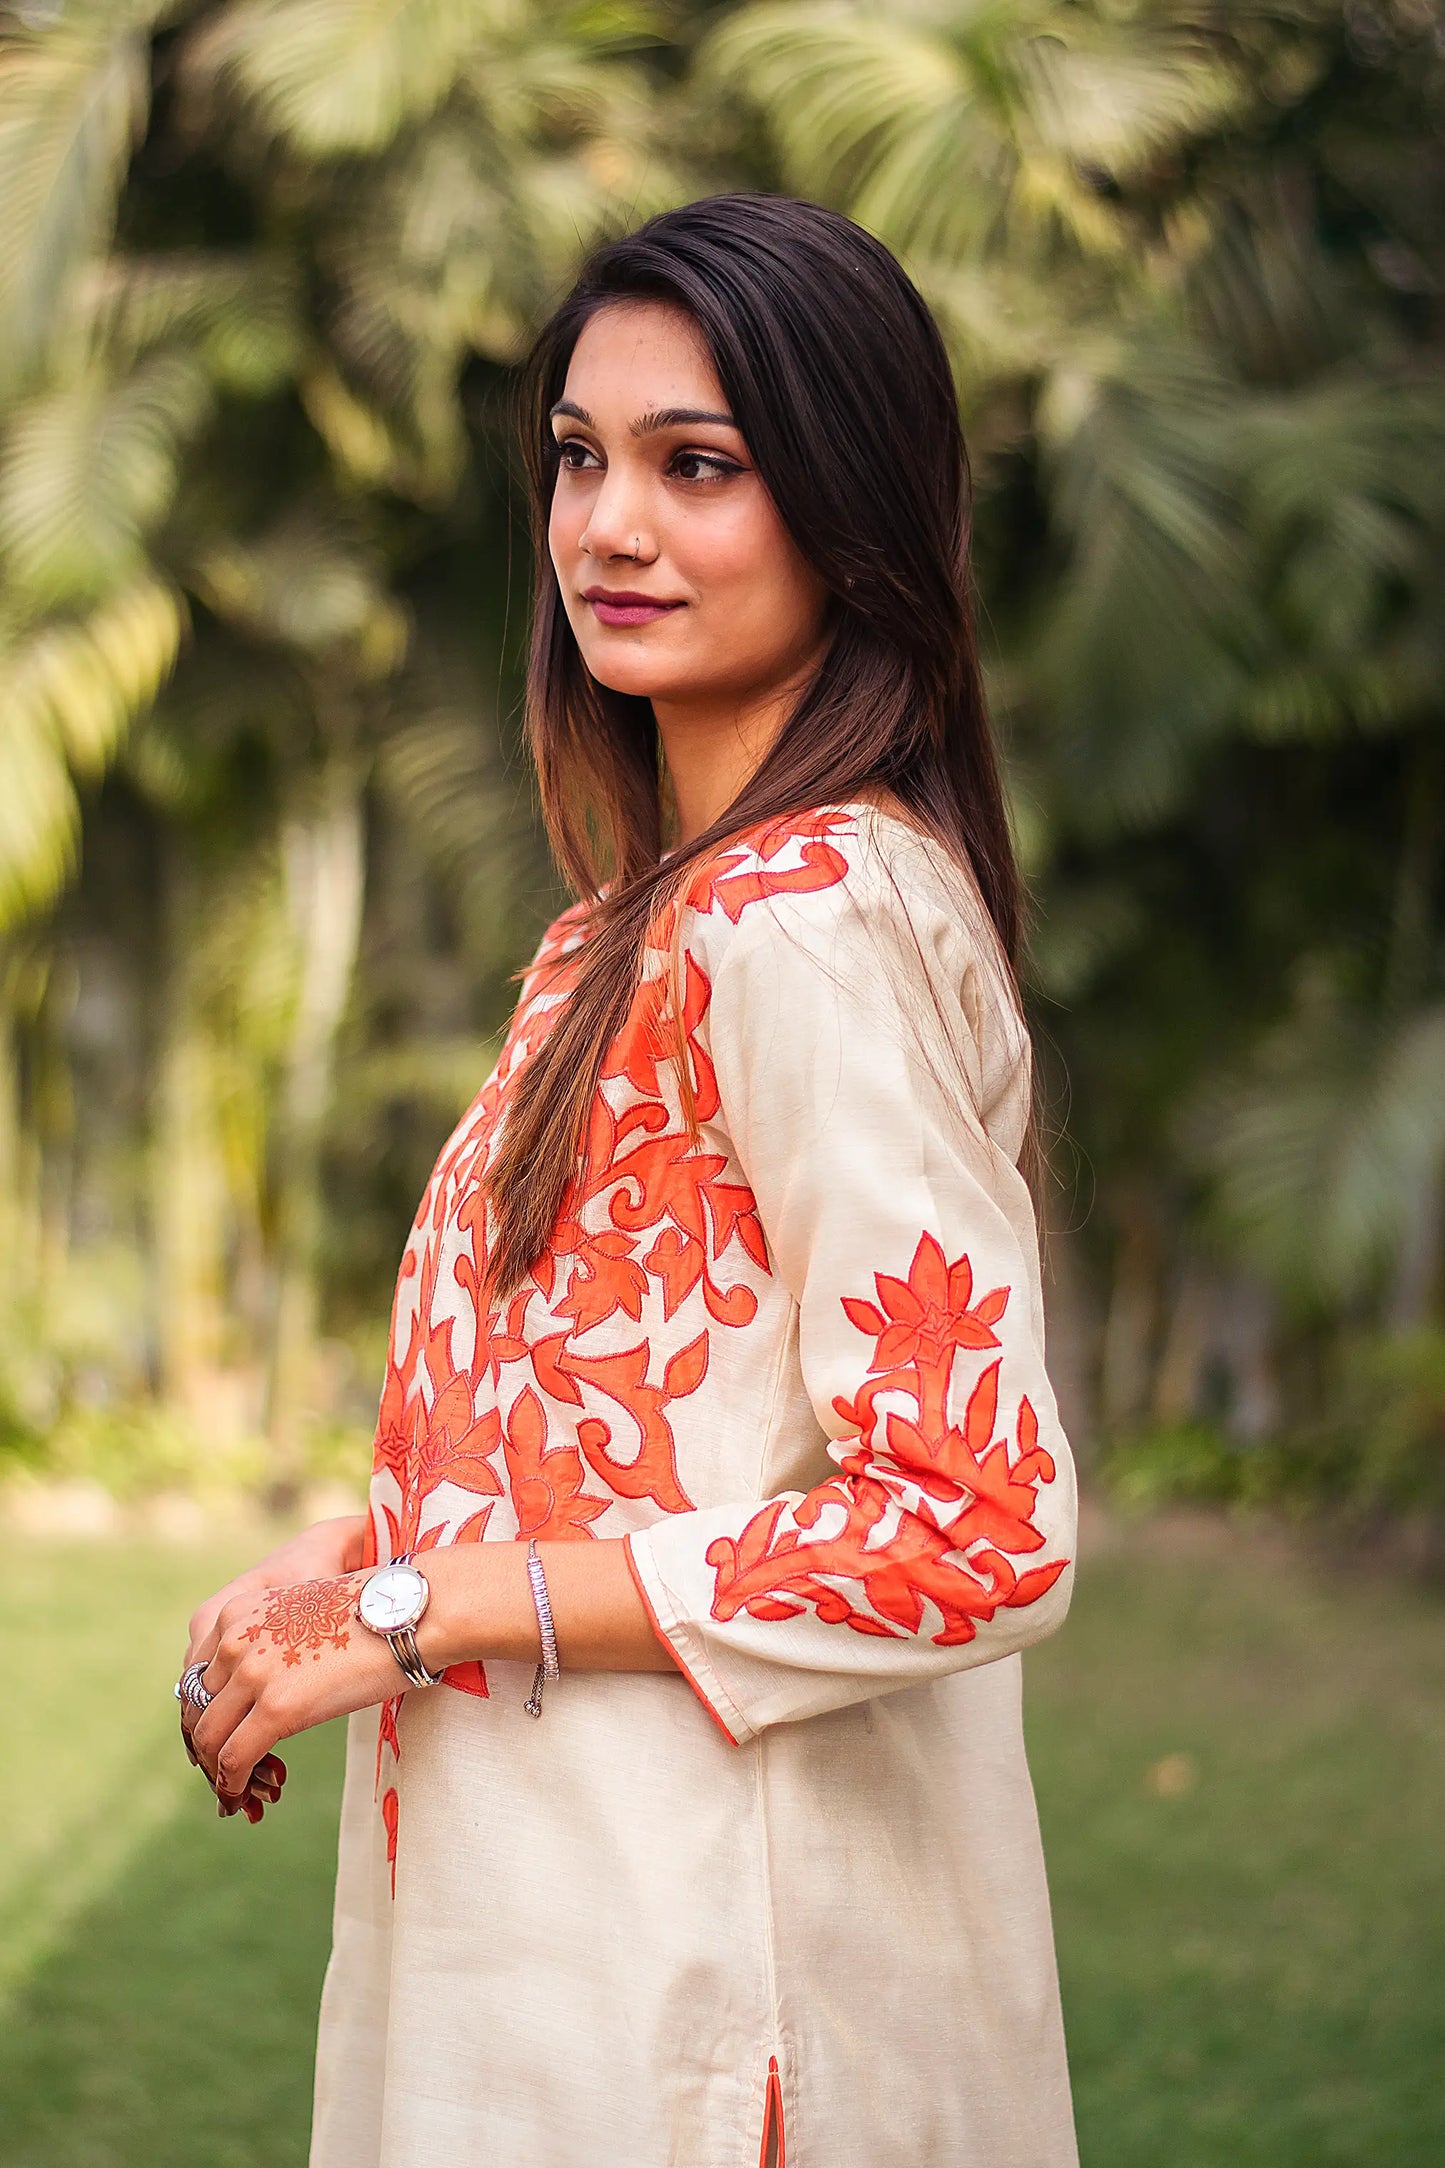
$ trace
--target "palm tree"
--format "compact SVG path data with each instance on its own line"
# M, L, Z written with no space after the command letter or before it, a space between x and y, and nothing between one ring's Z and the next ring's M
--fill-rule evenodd
M133 735L132 770L161 821L168 938L157 1103L160 1368L172 1398L195 1402L217 1360L228 1222L264 1248L266 1411L277 1487L295 1487L314 1380L327 1130L365 927L369 834L438 812L422 855L461 884L462 933L496 989L512 957L495 908L499 888L537 858L531 820L502 771L493 701L476 704L481 653L447 600L478 524L448 510L478 484L462 377L514 359L540 306L603 224L684 191L664 153L644 12L311 0L118 7L81 0L62 15L18 19L7 54L0 184L20 212L0 246L0 291L11 327L0 383L0 533L13 615L0 629L16 726L0 747L0 912L36 917L73 869L79 810L74 777L95 777ZM279 1015L219 1002L203 959L234 922L231 957L244 987L248 939L281 956ZM219 849L204 817L208 770L260 762L245 844ZM248 1075L252 1135L222 1207L216 1094ZM251 700L215 697L227 670L250 682Z
M783 184L846 209L898 250L945 324L979 468L982 564L1021 840L1043 902L1035 949L1040 1022L1067 1070L1082 1212L1109 1293L1095 1325L1101 1415L1108 1426L1198 1406L1211 1351L1201 1289L1234 1283L1218 1310L1261 1314L1266 1292L1326 1320L1362 1299L1383 1320L1441 1319L1442 1097L1440 1093L1440 555L1445 404L1438 389L1440 231L1427 206L1442 163L1430 115L1442 68L1425 28L1404 14L1380 19L1369 51L1343 9L1143 7L874 5L870 0L766 0L724 15L698 55L703 81L760 126ZM1320 884L1341 821L1355 815L1366 878L1348 906ZM1348 802L1350 771L1370 773L1371 795Z
M548 880L513 759L521 561L502 437L509 368L590 238L705 187L750 181L840 204L899 251L945 326L978 467L980 574L1020 842L1041 901L1032 993L1046 1060L1071 1080L1059 1165L1083 1231L1055 1244L1095 1303L1084 1321L1102 1422L1112 1429L1219 1408L1240 1432L1309 1413L1349 1332L1441 1327L1441 1255L1441 523L1439 54L1409 11L1242 5L789 0L688 11L662 28L643 0L592 8L454 0L75 0L14 10L0 66L0 593L0 939L0 1211L35 1222L67 1153L84 1174L91 1122L64 1136L67 999L102 931L143 985L129 1029L147 1061L157 1370L169 1400L214 1415L222 1370L269 1429L274 1483L297 1482L324 1329L375 1310L433 1144L467 1099Z

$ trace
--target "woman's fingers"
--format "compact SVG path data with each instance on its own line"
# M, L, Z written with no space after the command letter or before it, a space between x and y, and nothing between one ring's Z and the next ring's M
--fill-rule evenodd
M201 1626L204 1654L192 1652L186 1660L203 1665L203 1680L212 1698L203 1712L185 1698L181 1702L180 1721L183 1744L189 1759L203 1770L217 1795L219 1813L224 1817L241 1811L253 1825L262 1819L266 1806L277 1804L288 1771L280 1757L263 1748L246 1761L244 1746L233 1749L226 1764L220 1763L226 1744L254 1704L254 1695L238 1676L238 1651L229 1645L226 1654L221 1653L221 1600L208 1620L198 1613L192 1627Z
M246 1797L250 1774L274 1737L274 1720L263 1704L252 1702L220 1745L217 1757L216 1791L224 1803L239 1803Z
M238 1644L224 1637L220 1649L207 1668L206 1683L214 1697L192 1728L191 1739L222 1803L235 1809L246 1799L251 1780L262 1766L273 1767L284 1777L284 1765L271 1755L279 1730L275 1709L265 1692L265 1673L252 1653L240 1654Z
M250 1713L254 1699L253 1686L242 1671L234 1674L215 1691L212 1700L191 1728L192 1745L219 1796L231 1793L238 1795L244 1790L246 1780L259 1757L255 1755L236 1781L227 1781L220 1768L220 1759L236 1731ZM227 1765L228 1772L235 1769L235 1756Z
M199 1660L203 1654L214 1651L220 1636L222 1613L233 1603L244 1609L272 1585L264 1562L245 1570L204 1601L193 1613L188 1627L189 1641L187 1662Z
M224 1598L221 1594L198 1607L191 1617L188 1628L188 1641L185 1661L187 1666L196 1659L197 1652L212 1636L216 1618Z
M222 1816L242 1811L253 1824L261 1819L266 1805L277 1803L287 1774L285 1762L271 1751L263 1736L248 1760L246 1744L228 1748L228 1743L254 1706L255 1695L240 1644L229 1642L222 1648L222 1623L219 1611L206 1628L206 1651L187 1659L202 1666L202 1682L212 1697L203 1711L184 1698L179 1709L183 1744L193 1764L200 1766L215 1790ZM260 1719L245 1733L248 1741L264 1731Z
M186 1664L204 1661L214 1654L219 1641L221 1614L237 1592L228 1585L196 1610L190 1622Z

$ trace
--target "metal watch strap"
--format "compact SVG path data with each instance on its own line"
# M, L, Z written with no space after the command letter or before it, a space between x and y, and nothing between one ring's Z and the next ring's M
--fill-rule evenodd
M416 1643L414 1625L387 1630L384 1637L389 1643L396 1661L411 1685L418 1687L428 1687L441 1682L444 1673L430 1671L420 1656ZM407 1550L391 1561L392 1564L413 1563L412 1553Z
M417 1687L431 1686L441 1682L443 1673L429 1671L420 1656L415 1639L415 1629L409 1626L390 1630L385 1636L391 1647L397 1663L411 1684Z

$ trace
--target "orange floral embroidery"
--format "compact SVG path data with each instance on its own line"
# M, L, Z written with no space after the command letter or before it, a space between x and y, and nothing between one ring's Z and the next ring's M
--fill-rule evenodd
M832 834L851 827L854 816L844 809L823 809L804 815L786 816L748 833L703 867L686 891L686 901L698 909L710 909L717 903L734 925L749 903L782 894L813 893L837 884L847 873L847 861L838 847L827 840ZM773 863L786 846L801 841L801 866L794 868L775 868ZM747 864L751 858L761 862L755 866Z
M712 1616L789 1619L811 1606L818 1619L882 1638L919 1633L930 1605L940 1621L929 1637L939 1647L966 1643L998 1608L1027 1606L1052 1586L1069 1562L1062 1558L1020 1574L1010 1560L1044 1546L1034 1519L1039 1484L1054 1480L1054 1462L1039 1442L1036 1414L1026 1396L1017 1404L1015 1455L1004 1437L996 1437L1000 1361L988 1363L971 1387L961 1429L948 1420L949 1390L959 1353L994 1349L1010 1290L996 1287L974 1300L972 1267L966 1255L950 1265L933 1235L920 1237L907 1280L875 1274L877 1304L844 1297L848 1320L876 1341L867 1377L855 1398L833 1403L861 1440L833 1476L793 1504L777 1499L751 1518L737 1538L716 1538L705 1555L716 1572ZM898 1401L912 1401L914 1417L899 1411Z
M381 1812L386 1834L386 1858L388 1863L390 1879L390 1894L394 1901L396 1890L396 1868L399 1828L399 1796L395 1787L389 1787L381 1799Z
M766 1241L750 1190L726 1177L727 1157L700 1144L671 1103L675 1051L668 958L679 909L720 910L734 924L750 902L776 894L813 892L844 878L848 862L830 837L852 817L828 809L769 824L716 854L653 931L649 960L626 1021L604 1059L583 1158L550 1249L527 1286L501 1310L485 1305L486 1209L480 1182L495 1130L525 1058L539 1043L566 994L587 921L583 905L556 920L525 980L496 1071L440 1160L417 1218L399 1282L396 1319L409 1296L412 1322L403 1348L396 1327L376 1434L375 1467L395 1479L402 1509L382 1505L392 1549L417 1548L427 1501L446 1484L491 1500L509 1495L519 1533L585 1537L614 1498L647 1499L674 1513L692 1504L679 1477L669 1408L701 1385L708 1363L707 1327L656 1367L649 1339L593 1353L587 1336L622 1316L642 1325L652 1301L668 1322L696 1295L710 1323L741 1328L756 1315L757 1297L744 1279L725 1280L720 1267L734 1258L768 1272ZM683 951L679 984L685 1074L679 1095L699 1125L720 1111L716 1078L702 1037L712 986L695 956ZM482 1537L492 1508L488 1502L446 1535L451 1542ZM514 1364L527 1375L505 1413L492 1398ZM443 1260L470 1313L461 1320L443 1282ZM470 1323L475 1336L469 1360L458 1344ZM550 1436L559 1411L570 1411L563 1437ZM561 1331L532 1323L539 1304Z
M397 1724L397 1719L403 1696L397 1695L380 1704L374 1783L374 1800L380 1787L384 1749L389 1747L394 1760L399 1761L401 1752Z
M514 1404L504 1436L504 1447L520 1537L555 1537L588 1533L588 1524L606 1510L608 1500L583 1493L584 1472L580 1453L571 1445L546 1446L547 1420L541 1401L531 1388L525 1388Z

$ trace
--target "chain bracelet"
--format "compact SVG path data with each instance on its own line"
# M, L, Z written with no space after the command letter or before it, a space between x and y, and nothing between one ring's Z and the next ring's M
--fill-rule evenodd
M542 1658L536 1669L531 1693L524 1704L527 1714L539 1718L542 1711L542 1695L544 1682L559 1677L560 1669L555 1632L543 1568L534 1537L528 1544L527 1569L540 1630Z

